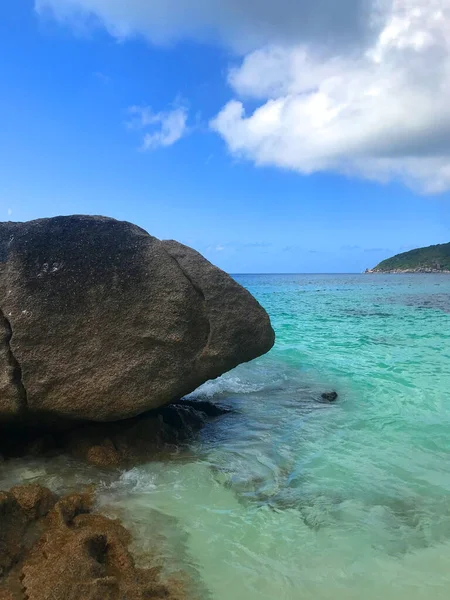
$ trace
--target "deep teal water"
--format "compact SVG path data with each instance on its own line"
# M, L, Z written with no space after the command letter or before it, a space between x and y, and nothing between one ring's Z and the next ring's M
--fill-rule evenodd
M450 275L248 275L235 278L249 289L270 313L278 338L271 353L205 385L192 395L234 407L235 412L209 424L189 446L190 459L175 454L172 461L153 463L110 475L67 462L19 462L5 476L9 483L21 479L42 481L59 490L87 481L100 482L99 502L111 514L120 513L135 532L137 548L150 549L157 538L170 564L190 570L200 596L214 600L376 600L404 600L448 599L450 586ZM319 402L322 391L336 390L340 397L334 405Z

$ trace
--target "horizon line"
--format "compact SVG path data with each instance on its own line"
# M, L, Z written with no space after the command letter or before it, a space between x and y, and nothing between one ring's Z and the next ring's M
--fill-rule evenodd
M228 275L347 275L366 274L366 273L359 271L355 272L229 272Z

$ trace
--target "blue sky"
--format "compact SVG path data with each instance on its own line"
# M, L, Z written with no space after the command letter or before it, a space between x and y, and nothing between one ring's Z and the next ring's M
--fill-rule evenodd
M312 107L331 100L321 92L305 107L299 72L309 81L306 68L301 69L301 44L317 47L323 35L329 37L330 22L317 27L311 42L306 28L295 42L295 55L291 31L262 29L261 38L253 36L251 14L219 31L213 15L194 16L186 32L178 22L156 38L153 22L161 16L142 12L143 2L136 1L136 14L108 14L103 0L81 0L76 16L66 11L68 0L4 1L0 6L0 80L2 84L0 146L0 213L3 220L24 220L71 213L102 214L136 223L159 238L175 238L196 248L214 263L230 272L358 272L395 253L418 246L450 241L450 162L440 140L447 125L446 114L435 126L441 105L437 101L430 115L424 113L412 132L390 124L391 115L384 109L374 121L385 123L375 137L360 139L364 127L373 131L373 123L359 115L355 134L346 122L334 122L332 131ZM330 49L334 58L311 64L323 79L313 89L330 89L329 65L357 83L365 70L349 63L348 44L370 44L362 27L359 40L347 40L341 30L336 31L336 46ZM405 98L417 98L417 106L404 106L406 115L419 114L419 95L430 83L424 80L415 95L405 88ZM284 121L274 129L268 111L282 104ZM307 120L315 123L320 118L321 131L300 124ZM237 105L246 107L245 119L233 112ZM358 99L359 112L372 110ZM252 40L248 48L241 47L240 40ZM292 111L286 104L298 100ZM404 114L400 105L394 116ZM281 49L273 56L274 43ZM336 97L342 92L333 88Z

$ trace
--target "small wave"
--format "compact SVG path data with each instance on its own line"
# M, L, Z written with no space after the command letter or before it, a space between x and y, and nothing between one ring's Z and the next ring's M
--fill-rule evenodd
M267 384L262 382L258 383L246 381L237 376L226 375L214 380L208 381L186 397L188 399L192 399L201 397L210 398L230 394L247 394L259 392L263 390L267 387Z
M157 477L156 474L149 473L147 469L136 467L125 471L124 470L117 480L110 482L101 482L98 487L103 493L110 493L111 491L122 492L128 494L131 492L147 492L154 491L157 487L156 481Z

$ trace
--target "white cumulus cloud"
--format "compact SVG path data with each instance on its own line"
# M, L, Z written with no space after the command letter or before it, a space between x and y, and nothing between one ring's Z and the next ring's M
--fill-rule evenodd
M237 97L229 102L212 122L212 126L225 140L231 152L254 161L257 165L274 165L308 174L320 171L331 171L385 181L398 179L423 192L440 192L450 188L450 0L394 0L388 18L376 39L361 52L323 57L303 43L293 47L269 46L247 55L239 67L230 70L229 81ZM259 106L252 112L246 113L245 96L259 100Z
M233 96L210 124L224 139L231 153L260 165L269 165L308 174L325 171L383 181L398 180L421 192L432 193L450 190L450 0L219 0L35 0L35 8L40 15L48 14L71 25L80 21L102 26L120 40L139 35L155 43L164 43L183 38L207 40L227 45L242 56L227 77ZM170 145L186 132L186 114L180 109L163 113L148 112L144 145L148 148Z
M170 111L160 112L154 112L151 107L145 106L134 106L129 109L132 119L129 124L130 128L144 131L142 149L145 150L151 150L163 147L168 147L180 140L187 131L187 119L188 115L186 107L178 107Z

